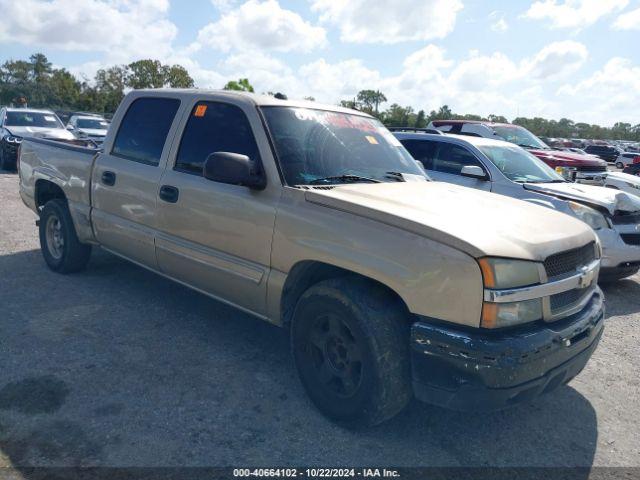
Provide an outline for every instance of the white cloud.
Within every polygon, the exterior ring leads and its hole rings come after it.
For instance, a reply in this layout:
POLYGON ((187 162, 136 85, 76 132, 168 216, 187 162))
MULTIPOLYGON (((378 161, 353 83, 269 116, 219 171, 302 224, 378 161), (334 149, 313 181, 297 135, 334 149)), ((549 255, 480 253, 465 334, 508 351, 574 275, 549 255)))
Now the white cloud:
POLYGON ((531 60, 527 62, 526 68, 530 74, 539 79, 564 76, 580 68, 588 58, 588 51, 585 45, 575 41, 563 41, 549 44, 536 54, 531 60))
POLYGON ((577 99, 576 104, 580 105, 580 110, 575 112, 575 118, 604 118, 609 119, 609 125, 616 121, 626 121, 634 124, 638 124, 638 119, 636 105, 640 104, 640 65, 634 63, 629 59, 614 57, 605 64, 603 68, 597 71, 589 77, 575 84, 568 84, 563 86, 558 90, 558 94, 568 99, 577 99))
POLYGON ((392 7, 388 0, 312 0, 312 10, 319 12, 323 21, 339 27, 342 41, 357 43, 375 43, 392 44, 407 41, 420 41, 443 38, 453 31, 457 14, 463 7, 461 0, 394 0, 392 7))
POLYGON ((0 42, 13 42, 74 51, 94 51, 107 52, 111 60, 118 61, 123 58, 159 56, 168 54, 171 50, 171 45, 177 33, 177 27, 168 20, 169 0, 22 0, 18 3, 14 0, 0 0, 0 10, 2 14, 0 25, 0 42))
POLYGON ((284 52, 296 51, 307 52, 326 44, 326 33, 323 28, 312 25, 295 12, 281 8, 277 0, 249 0, 238 8, 223 14, 217 22, 211 23, 200 30, 198 37, 198 43, 226 52, 233 49, 240 50, 268 50, 284 52))
POLYGON ((614 12, 622 10, 628 4, 628 0, 540 0, 533 3, 524 16, 529 19, 547 21, 552 28, 570 28, 579 29, 593 24, 601 18, 614 12))
POLYGON ((619 15, 613 25, 614 29, 621 30, 640 30, 640 8, 633 10, 619 15))
POLYGON ((507 31, 509 27, 507 22, 505 18, 505 13, 498 11, 494 11, 490 13, 489 18, 491 25, 490 27, 492 31, 501 33, 507 31))

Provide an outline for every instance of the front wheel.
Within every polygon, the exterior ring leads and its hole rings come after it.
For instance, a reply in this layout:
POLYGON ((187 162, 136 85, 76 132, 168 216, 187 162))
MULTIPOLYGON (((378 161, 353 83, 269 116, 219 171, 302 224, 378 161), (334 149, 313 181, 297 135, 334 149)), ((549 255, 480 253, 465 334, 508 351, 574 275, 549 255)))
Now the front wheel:
POLYGON ((339 423, 354 427, 378 424, 394 416, 404 408, 412 397, 409 350, 409 330, 404 311, 393 296, 377 285, 355 277, 323 281, 313 286, 302 295, 296 307, 291 328, 291 341, 294 360, 303 385, 314 404, 326 416, 339 423))
POLYGON ((624 169, 624 164, 621 162, 617 162, 616 165, 617 168, 620 169, 624 169))
POLYGON ((40 215, 39 232, 41 250, 46 263, 51 270, 60 273, 72 273, 84 270, 89 260, 91 252, 91 246, 79 242, 69 210, 65 201, 60 199, 53 199, 46 203, 40 215))

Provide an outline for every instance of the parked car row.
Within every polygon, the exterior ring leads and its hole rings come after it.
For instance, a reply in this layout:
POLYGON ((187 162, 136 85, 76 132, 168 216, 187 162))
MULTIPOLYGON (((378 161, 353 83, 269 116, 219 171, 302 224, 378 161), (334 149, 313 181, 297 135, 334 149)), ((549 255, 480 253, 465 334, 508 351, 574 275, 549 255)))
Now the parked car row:
POLYGON ((530 150, 493 139, 419 133, 392 134, 377 120, 361 112, 307 102, 295 102, 243 93, 196 90, 131 91, 117 110, 102 149, 73 146, 42 138, 26 137, 20 150, 19 181, 22 201, 39 216, 40 249, 50 270, 68 274, 85 268, 95 245, 272 323, 290 329, 292 356, 302 383, 313 403, 329 418, 345 424, 376 424, 397 414, 413 396, 448 408, 482 410, 502 408, 530 400, 568 382, 582 370, 600 341, 604 326, 604 296, 598 284, 600 270, 618 277, 630 274, 640 256, 624 236, 638 234, 640 201, 624 192, 570 183, 528 151, 547 151, 517 131, 513 139, 530 150))
POLYGON ((98 146, 102 144, 107 133, 109 124, 105 119, 97 115, 91 115, 85 114, 72 116, 69 123, 66 127, 55 113, 51 110, 16 108, 3 107, 0 111, 0 169, 9 170, 15 170, 17 166, 18 151, 24 137, 31 137, 52 139, 71 142, 78 140, 85 142, 89 141, 98 146))
MULTIPOLYGON (((618 280, 636 274, 640 269, 640 197, 619 192, 609 188, 571 183, 525 149, 503 141, 484 138, 453 135, 433 135, 417 133, 395 133, 396 136, 416 160, 420 161, 429 176, 435 180, 493 192, 545 206, 580 219, 592 227, 599 237, 603 250, 601 280, 606 281, 618 280)), ((640 189, 633 192, 640 194, 640 189)))

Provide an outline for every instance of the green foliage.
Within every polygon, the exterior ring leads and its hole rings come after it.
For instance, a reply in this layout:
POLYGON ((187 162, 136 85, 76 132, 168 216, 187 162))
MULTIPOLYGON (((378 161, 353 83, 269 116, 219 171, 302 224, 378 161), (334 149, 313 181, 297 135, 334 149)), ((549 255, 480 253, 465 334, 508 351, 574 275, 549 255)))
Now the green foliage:
POLYGON ((92 84, 85 80, 81 81, 65 69, 54 69, 44 54, 36 53, 27 60, 8 60, 0 68, 0 105, 16 103, 18 97, 28 98, 28 104, 33 107, 113 113, 124 96, 124 92, 128 89, 173 87, 171 88, 190 88, 194 86, 194 81, 183 67, 178 65, 168 66, 156 60, 142 60, 126 65, 118 65, 98 71, 92 84))
POLYGON ((223 88, 224 90, 243 91, 254 93, 254 88, 249 82, 248 78, 243 78, 236 81, 233 80, 228 82, 223 88))

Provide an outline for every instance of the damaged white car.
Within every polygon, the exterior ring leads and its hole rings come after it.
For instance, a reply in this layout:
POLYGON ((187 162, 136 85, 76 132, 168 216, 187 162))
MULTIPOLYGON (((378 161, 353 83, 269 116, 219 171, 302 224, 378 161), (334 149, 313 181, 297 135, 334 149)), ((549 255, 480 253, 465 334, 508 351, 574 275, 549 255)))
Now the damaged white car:
POLYGON ((505 195, 549 207, 581 219, 595 230, 600 240, 603 251, 600 279, 605 282, 619 280, 635 274, 640 270, 640 196, 631 195, 625 190, 570 183, 543 162, 522 148, 506 142, 491 139, 450 135, 433 135, 421 133, 397 133, 396 136, 416 160, 422 163, 428 175, 434 180, 452 183, 505 195))

